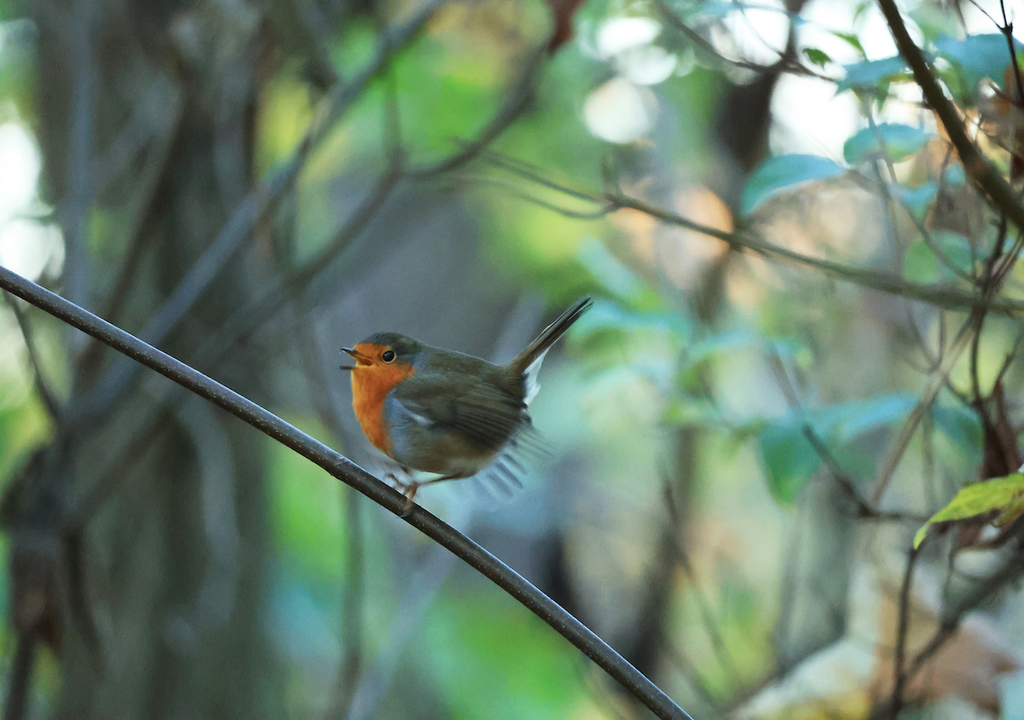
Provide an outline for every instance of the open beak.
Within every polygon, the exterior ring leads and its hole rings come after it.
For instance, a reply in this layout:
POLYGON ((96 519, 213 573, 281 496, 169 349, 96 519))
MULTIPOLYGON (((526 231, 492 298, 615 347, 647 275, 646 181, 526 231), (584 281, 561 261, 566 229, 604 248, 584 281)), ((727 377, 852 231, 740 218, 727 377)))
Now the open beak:
MULTIPOLYGON (((344 347, 340 350, 346 353, 358 362, 358 360, 362 357, 360 353, 351 348, 344 347)), ((341 365, 339 369, 346 370, 353 370, 357 367, 354 365, 341 365)))

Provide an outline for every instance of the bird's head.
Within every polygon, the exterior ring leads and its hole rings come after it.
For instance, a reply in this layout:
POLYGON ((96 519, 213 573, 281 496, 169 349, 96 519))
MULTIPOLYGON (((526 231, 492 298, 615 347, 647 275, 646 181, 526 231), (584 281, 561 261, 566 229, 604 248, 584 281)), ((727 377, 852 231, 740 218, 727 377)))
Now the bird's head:
POLYGON ((342 365, 341 369, 353 371, 354 375, 379 386, 390 388, 414 373, 413 363, 423 345, 412 339, 395 333, 375 333, 351 348, 341 348, 356 361, 354 365, 342 365))

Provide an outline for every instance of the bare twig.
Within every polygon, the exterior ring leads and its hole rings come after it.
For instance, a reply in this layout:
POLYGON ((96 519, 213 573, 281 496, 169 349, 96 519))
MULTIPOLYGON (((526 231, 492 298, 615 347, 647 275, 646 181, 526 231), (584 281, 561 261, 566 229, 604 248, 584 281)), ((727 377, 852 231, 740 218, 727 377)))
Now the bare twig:
POLYGON ((533 612, 582 651, 660 718, 675 720, 692 720, 688 714, 595 634, 513 570, 474 542, 419 506, 406 513, 406 498, 346 458, 230 389, 85 310, 0 266, 0 288, 18 296, 105 343, 234 415, 313 462, 402 519, 465 561, 533 612))

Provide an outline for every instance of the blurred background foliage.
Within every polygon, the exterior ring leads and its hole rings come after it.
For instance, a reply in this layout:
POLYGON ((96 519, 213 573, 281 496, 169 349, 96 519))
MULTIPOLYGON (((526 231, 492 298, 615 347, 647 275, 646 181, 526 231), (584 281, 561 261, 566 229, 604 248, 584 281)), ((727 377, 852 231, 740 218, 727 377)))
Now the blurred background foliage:
MULTIPOLYGON (((336 349, 384 329, 503 362, 558 311, 585 292, 598 300, 547 361, 533 415, 551 451, 510 499, 468 480, 425 489, 416 500, 489 548, 595 630, 697 718, 1024 717, 1021 596, 1013 584, 1020 530, 980 522, 908 552, 914 532, 964 485, 1018 469, 1020 309, 1022 297, 1017 232, 974 188, 923 98, 874 3, 841 1, 473 0, 454 2, 347 0, 1 0, 0 14, 0 262, 138 334, 255 400, 374 471, 384 468, 355 425, 336 349), (235 237, 235 250, 209 252, 235 237)), ((491 584, 292 452, 124 363, 31 307, 0 305, 0 471, 9 573, 0 575, 0 600, 11 621, 0 633, 8 717, 644 718, 645 713, 581 654, 491 584)), ((984 153, 1011 181, 1019 181, 1020 98, 999 2, 904 2, 904 16, 984 153)))

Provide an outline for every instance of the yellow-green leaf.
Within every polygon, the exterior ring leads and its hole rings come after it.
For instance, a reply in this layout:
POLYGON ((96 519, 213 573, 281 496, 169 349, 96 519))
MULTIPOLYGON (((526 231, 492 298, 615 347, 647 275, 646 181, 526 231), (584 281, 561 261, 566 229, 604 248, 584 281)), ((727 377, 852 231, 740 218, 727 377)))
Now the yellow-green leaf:
POLYGON ((929 527, 935 523, 969 518, 984 514, 993 510, 1004 510, 1003 516, 1018 514, 1024 506, 1021 502, 1024 497, 1024 474, 1015 473, 1008 476, 970 485, 961 489, 949 504, 934 515, 919 529, 914 538, 914 548, 919 547, 926 535, 929 527))

